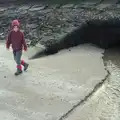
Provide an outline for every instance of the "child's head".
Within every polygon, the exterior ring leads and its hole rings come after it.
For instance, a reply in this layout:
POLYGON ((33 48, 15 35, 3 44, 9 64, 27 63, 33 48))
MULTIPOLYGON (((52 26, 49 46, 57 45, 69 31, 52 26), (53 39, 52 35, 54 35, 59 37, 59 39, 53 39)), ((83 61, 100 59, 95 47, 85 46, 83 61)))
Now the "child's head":
POLYGON ((17 32, 19 30, 20 24, 18 20, 13 20, 12 23, 12 27, 15 32, 17 32))
POLYGON ((14 26, 13 29, 13 31, 17 32, 19 29, 19 27, 18 26, 14 26))

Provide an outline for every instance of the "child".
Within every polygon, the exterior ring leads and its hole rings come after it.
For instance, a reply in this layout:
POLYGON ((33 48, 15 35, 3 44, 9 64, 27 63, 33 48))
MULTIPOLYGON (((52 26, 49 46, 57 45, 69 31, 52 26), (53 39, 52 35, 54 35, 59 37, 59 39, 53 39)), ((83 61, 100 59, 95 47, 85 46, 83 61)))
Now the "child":
POLYGON ((20 31, 20 24, 18 20, 13 20, 12 23, 11 29, 12 28, 8 36, 8 38, 6 44, 6 48, 9 49, 10 45, 12 45, 13 53, 15 62, 17 63, 17 72, 16 70, 15 75, 18 75, 22 73, 22 67, 21 65, 25 66, 24 67, 25 72, 28 68, 28 67, 30 65, 25 62, 23 61, 25 60, 21 60, 22 53, 23 47, 26 52, 27 50, 27 46, 24 38, 24 34, 20 31))

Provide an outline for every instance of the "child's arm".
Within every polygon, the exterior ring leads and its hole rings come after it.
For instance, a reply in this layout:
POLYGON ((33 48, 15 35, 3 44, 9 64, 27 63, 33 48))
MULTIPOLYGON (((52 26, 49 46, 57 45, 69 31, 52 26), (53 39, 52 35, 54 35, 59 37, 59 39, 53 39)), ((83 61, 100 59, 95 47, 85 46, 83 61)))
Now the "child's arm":
POLYGON ((11 44, 11 33, 9 33, 6 41, 6 47, 8 50, 11 44))
POLYGON ((23 32, 22 35, 22 43, 25 51, 27 51, 27 46, 24 36, 23 32))

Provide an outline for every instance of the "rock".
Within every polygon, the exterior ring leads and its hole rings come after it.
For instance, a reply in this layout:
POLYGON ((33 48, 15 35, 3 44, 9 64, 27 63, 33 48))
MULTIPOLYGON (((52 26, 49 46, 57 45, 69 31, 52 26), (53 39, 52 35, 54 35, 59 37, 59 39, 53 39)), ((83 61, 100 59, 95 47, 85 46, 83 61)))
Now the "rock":
POLYGON ((38 44, 34 45, 37 47, 43 49, 45 49, 45 46, 40 44, 39 42, 38 44))
POLYGON ((36 24, 28 24, 27 27, 33 29, 35 29, 39 26, 36 24))
POLYGON ((43 40, 43 42, 47 42, 49 40, 50 41, 54 39, 54 37, 52 36, 45 36, 41 39, 41 43, 43 40))
POLYGON ((73 8, 74 6, 74 4, 65 4, 67 5, 63 5, 62 8, 73 8))
POLYGON ((30 12, 43 10, 45 7, 46 6, 41 6, 39 7, 34 7, 29 9, 30 12))
POLYGON ((27 10, 31 7, 26 5, 25 6, 21 6, 17 9, 20 11, 22 11, 27 10))
POLYGON ((6 8, 0 8, 0 13, 4 12, 4 11, 8 9, 6 8))
POLYGON ((98 8, 96 9, 102 10, 106 8, 111 6, 111 4, 101 4, 95 7, 98 8))
POLYGON ((6 76, 3 77, 6 78, 6 76))
MULTIPOLYGON (((72 45, 72 46, 78 44, 74 41, 71 41, 71 43, 69 43, 71 39, 69 36, 71 35, 69 34, 76 34, 74 31, 79 28, 80 31, 82 32, 87 29, 84 29, 84 24, 89 23, 86 21, 97 20, 105 20, 109 21, 110 19, 114 20, 112 19, 120 18, 119 9, 120 9, 120 5, 115 5, 107 4, 101 5, 103 4, 98 4, 96 8, 93 3, 84 3, 76 5, 72 4, 60 5, 62 4, 54 5, 47 5, 39 3, 40 4, 33 4, 35 5, 29 4, 25 4, 21 6, 16 7, 15 5, 8 6, 4 8, 5 7, 1 7, 1 11, 0 18, 1 19, 0 24, 1 29, 0 32, 5 34, 4 34, 0 35, 0 39, 4 39, 6 35, 5 35, 7 33, 10 26, 11 21, 16 18, 20 20, 21 24, 21 28, 23 29, 25 34, 25 38, 29 40, 28 44, 33 45, 40 43, 48 48, 49 47, 54 44, 57 45, 55 44, 65 43, 62 48, 72 45), (68 35, 69 41, 68 40, 64 41, 64 40, 68 35)), ((81 43, 85 40, 81 40, 79 36, 77 34, 77 36, 81 42, 79 43, 81 43)), ((79 34, 81 33, 77 31, 79 34)))

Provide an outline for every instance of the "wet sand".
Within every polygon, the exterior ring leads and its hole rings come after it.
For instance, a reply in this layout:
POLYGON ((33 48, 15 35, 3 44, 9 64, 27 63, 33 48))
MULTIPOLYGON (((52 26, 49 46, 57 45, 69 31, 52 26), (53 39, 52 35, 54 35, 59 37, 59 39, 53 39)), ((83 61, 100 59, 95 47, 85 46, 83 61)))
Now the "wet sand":
POLYGON ((91 45, 82 45, 75 48, 72 48, 68 50, 64 50, 54 55, 49 56, 38 59, 32 60, 28 60, 26 53, 24 58, 29 62, 30 66, 29 70, 21 75, 17 77, 14 76, 15 68, 15 64, 13 60, 12 52, 6 51, 5 47, 1 42, 0 49, 0 105, 0 119, 3 120, 55 120, 59 119, 62 115, 66 113, 76 104, 91 92, 97 83, 99 83, 105 77, 107 73, 104 68, 105 68, 103 63, 102 56, 104 51, 91 45))

